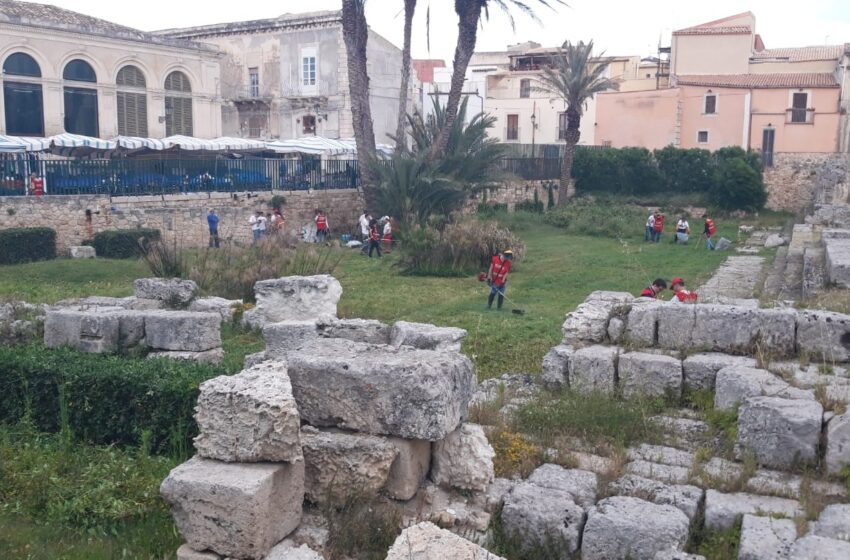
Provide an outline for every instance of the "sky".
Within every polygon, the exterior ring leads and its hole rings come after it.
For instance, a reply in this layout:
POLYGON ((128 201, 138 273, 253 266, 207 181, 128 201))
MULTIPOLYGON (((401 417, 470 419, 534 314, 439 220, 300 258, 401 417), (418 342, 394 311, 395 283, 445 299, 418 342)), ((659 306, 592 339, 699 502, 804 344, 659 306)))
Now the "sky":
MULTIPOLYGON (((516 25, 515 31, 505 14, 495 6, 479 30, 476 51, 504 51, 507 45, 532 40, 546 46, 559 45, 568 39, 573 41, 594 39, 597 49, 611 55, 653 55, 660 40, 668 46, 671 31, 749 10, 756 15, 756 32, 761 35, 767 48, 850 43, 850 0, 810 0, 797 6, 788 0, 715 0, 711 2, 697 2, 690 0, 567 0, 568 6, 558 5, 556 0, 547 0, 555 9, 546 8, 537 0, 523 0, 534 7, 541 21, 536 22, 516 9, 512 10, 516 25)), ((146 0, 138 2, 103 0, 40 0, 47 3, 146 31, 161 29, 275 17, 283 13, 339 9, 341 0, 284 0, 276 1, 242 0, 238 2, 217 0, 146 0)), ((451 66, 457 34, 457 24, 452 0, 419 0, 413 31, 413 58, 443 58, 451 66), (426 35, 426 10, 430 6, 430 50, 426 35)), ((375 31, 401 47, 402 42, 403 0, 367 0, 367 21, 375 31)))

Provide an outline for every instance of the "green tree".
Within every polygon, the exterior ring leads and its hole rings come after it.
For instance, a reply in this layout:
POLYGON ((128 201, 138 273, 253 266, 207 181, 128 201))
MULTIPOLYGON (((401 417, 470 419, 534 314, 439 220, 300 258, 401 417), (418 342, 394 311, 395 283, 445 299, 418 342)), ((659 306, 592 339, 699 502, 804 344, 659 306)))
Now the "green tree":
POLYGON ((603 61, 593 62, 593 40, 586 43, 579 41, 576 45, 567 40, 562 47, 562 51, 552 57, 551 63, 537 79, 539 85, 534 89, 561 97, 566 104, 567 129, 565 135, 566 144, 562 162, 558 205, 563 206, 567 204, 572 165, 580 135, 580 122, 586 102, 596 93, 610 89, 619 89, 619 83, 604 76, 609 63, 603 61))
POLYGON ((732 158, 721 164, 716 182, 710 193, 710 199, 713 204, 720 208, 728 210, 739 210, 755 211, 763 208, 767 200, 767 193, 760 173, 753 169, 744 158, 732 158))

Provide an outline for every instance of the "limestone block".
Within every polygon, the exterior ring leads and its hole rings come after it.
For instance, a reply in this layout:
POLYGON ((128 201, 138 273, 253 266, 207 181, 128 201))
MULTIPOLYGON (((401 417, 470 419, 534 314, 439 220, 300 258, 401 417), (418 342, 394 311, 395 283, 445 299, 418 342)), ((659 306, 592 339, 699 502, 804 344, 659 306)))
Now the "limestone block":
POLYGON ((827 425, 826 446, 825 460, 827 472, 832 475, 839 475, 844 468, 850 465, 850 413, 845 413, 832 418, 827 425))
POLYGON ((384 438, 347 432, 319 430, 310 426, 303 426, 301 434, 301 441, 306 468, 305 475, 305 490, 307 499, 314 503, 325 503, 329 500, 341 500, 352 494, 374 495, 386 484, 392 464, 398 453, 396 447, 384 438))
POLYGON ((165 350, 199 352, 221 347, 220 325, 221 321, 219 314, 181 311, 158 310, 144 312, 146 345, 156 350, 165 350))
POLYGON ((472 542, 439 527, 429 522, 423 522, 406 529, 399 535, 387 554, 386 560, 505 560, 472 542))
POLYGON ((670 550, 667 550, 656 553, 652 560, 707 560, 703 555, 690 554, 685 552, 670 550))
POLYGON ((512 489, 518 484, 517 480, 502 478, 496 478, 488 488, 485 496, 486 502, 485 507, 486 511, 493 513, 501 509, 505 498, 512 489))
POLYGON ((823 560, 842 559, 850 557, 850 542, 813 535, 809 535, 797 540, 791 547, 788 557, 789 560, 823 560))
POLYGON ((69 246, 70 254, 71 259, 92 259, 96 257, 96 252, 94 247, 90 246, 69 246))
POLYGON ((729 366, 736 366, 756 368, 756 361, 752 358, 737 356, 733 356, 721 353, 702 353, 689 356, 682 362, 684 379, 684 391, 714 390, 716 374, 719 370, 729 366))
POLYGON ((563 345, 553 347, 545 356, 543 360, 541 380, 545 387, 554 390, 564 388, 569 386, 569 360, 574 350, 571 346, 563 345))
POLYGON ((820 514, 817 521, 811 522, 809 526, 809 534, 850 542, 850 504, 832 504, 825 507, 820 514))
POLYGON ((558 490, 569 494, 574 502, 584 508, 588 508, 596 502, 597 488, 598 483, 596 474, 585 470, 575 469, 567 469, 555 464, 544 464, 533 471, 527 481, 541 487, 558 490))
POLYGON ((218 297, 206 297, 193 300, 189 305, 188 311, 218 313, 221 317, 222 322, 228 323, 232 321, 237 307, 243 303, 241 299, 234 300, 218 297))
POLYGON ((697 347, 692 342, 694 333, 697 308, 704 306, 663 303, 656 309, 657 321, 657 345, 662 348, 674 350, 689 350, 697 347))
POLYGON ((319 336, 330 338, 343 338, 358 342, 373 344, 388 344, 390 339, 390 326, 379 321, 362 319, 335 319, 331 320, 323 320, 318 323, 318 328, 319 336))
POLYGON ((314 276, 292 276, 256 282, 254 287, 256 306, 243 314, 243 322, 259 329, 269 323, 285 321, 313 321, 336 318, 337 305, 342 293, 342 287, 336 279, 328 275, 318 275, 314 276))
POLYGON ((480 425, 465 423, 456 430, 447 435, 445 439, 435 442, 432 451, 431 479, 436 483, 448 487, 483 492, 495 478, 493 460, 495 453, 489 443, 480 425))
POLYGON ((816 401, 789 399, 774 397, 752 397, 744 400, 739 411, 736 450, 739 458, 748 451, 754 454, 760 465, 787 470, 795 466, 816 463, 818 447, 822 427, 823 407, 816 401))
POLYGON ((583 303, 578 306, 575 310, 567 314, 565 321, 562 326, 563 344, 597 344, 605 341, 607 333, 609 319, 618 308, 625 307, 634 300, 634 296, 625 292, 613 292, 595 291, 590 294, 583 303))
POLYGON ((797 352, 806 354, 816 361, 827 363, 841 362, 850 360, 850 316, 838 313, 823 311, 799 311, 797 317, 797 352))
POLYGON ((705 525, 708 530, 719 530, 731 528, 734 524, 738 516, 749 514, 780 516, 788 518, 793 518, 799 515, 804 515, 799 502, 791 499, 743 493, 722 493, 708 488, 705 499, 705 525))
POLYGON ((693 521, 697 514, 703 497, 703 490, 695 486, 687 485, 669 485, 658 481, 632 474, 626 474, 609 485, 609 491, 616 495, 636 497, 660 505, 670 505, 679 509, 688 517, 689 521, 693 521))
POLYGON ((301 459, 300 428, 300 418, 285 364, 280 362, 263 362, 234 376, 223 375, 201 383, 195 414, 199 432, 194 442, 197 453, 202 457, 230 462, 292 462, 301 459))
POLYGON ((609 320, 607 331, 608 339, 612 344, 619 344, 622 340, 625 330, 625 324, 624 320, 618 317, 614 317, 609 320))
POLYGON ((194 281, 175 278, 139 278, 134 281, 134 295, 138 298, 156 300, 165 302, 171 307, 185 307, 194 299, 198 292, 198 286, 194 281))
POLYGON ((653 558, 657 552, 671 550, 682 550, 687 540, 689 527, 689 521, 686 515, 673 506, 656 504, 632 497, 616 496, 601 501, 588 511, 588 516, 582 539, 582 560, 625 560, 629 558, 653 558))
POLYGON ((443 439, 466 418, 468 403, 474 391, 475 381, 472 364, 467 357, 455 352, 441 352, 415 349, 403 346, 397 349, 388 346, 368 345, 343 339, 321 339, 318 346, 307 344, 288 354, 289 374, 302 419, 315 426, 332 426, 369 433, 435 441, 443 439))
POLYGON ((194 457, 171 471, 160 487, 160 494, 170 506, 178 531, 192 549, 211 552, 235 558, 260 558, 278 542, 297 527, 300 522, 304 492, 304 462, 286 463, 227 463, 194 457))
POLYGON ((661 302, 653 300, 635 300, 628 314, 626 324, 626 328, 624 336, 626 340, 635 345, 646 347, 651 347, 657 345, 657 331, 658 309, 665 304, 661 302))
POLYGON ((787 309, 765 310, 754 308, 726 305, 696 305, 695 320, 691 342, 694 347, 723 352, 748 354, 755 350, 757 343, 759 348, 777 355, 793 355, 795 346, 794 329, 796 314, 794 310, 787 309))
POLYGON ((829 282, 840 288, 850 288, 850 243, 845 239, 834 239, 826 238, 824 243, 827 277, 829 282))
POLYGON ((790 548, 796 539, 797 534, 795 522, 791 519, 776 519, 768 516, 766 517, 744 514, 742 524, 738 560, 767 560, 774 559, 779 560, 787 558, 790 548))
POLYGON ((739 406, 745 398, 767 395, 772 395, 792 399, 814 400, 814 393, 810 390, 804 390, 793 387, 778 377, 765 370, 753 368, 736 366, 728 366, 718 371, 716 377, 714 407, 719 410, 732 410, 739 406))
POLYGON ((264 560, 324 560, 323 556, 318 553, 305 544, 297 546, 288 539, 285 539, 271 550, 264 560))
POLYGON ((92 310, 82 311, 71 309, 52 309, 47 312, 44 327, 44 344, 49 348, 55 348, 67 346, 81 352, 94 353, 109 353, 116 352, 119 348, 120 322, 118 315, 108 312, 109 309, 115 310, 119 308, 101 308, 92 310))
POLYGON ((566 491, 544 487, 528 482, 520 482, 505 497, 501 517, 503 528, 506 534, 520 543, 523 550, 528 551, 536 547, 543 547, 551 553, 553 558, 568 560, 579 548, 585 520, 585 513, 582 507, 574 503, 570 494, 566 491))
POLYGON ((682 371, 682 362, 669 356, 636 352, 620 354, 618 364, 619 386, 623 397, 627 399, 639 397, 663 397, 677 400, 681 397, 683 376, 682 371))
POLYGON ((387 440, 398 450, 398 454, 391 465, 387 481, 384 489, 391 498, 399 500, 409 500, 414 496, 428 474, 431 462, 431 442, 423 440, 414 440, 391 437, 387 440))
POLYGON ((600 392, 609 394, 613 394, 615 389, 616 369, 616 362, 619 348, 606 346, 589 346, 575 351, 569 361, 569 382, 572 389, 580 393, 600 392))
MULTIPOLYGON (((247 369, 252 367, 265 361, 274 359, 267 355, 265 351, 261 351, 255 353, 249 354, 245 356, 243 364, 243 369, 247 369)), ((278 357, 278 361, 282 361, 282 359, 278 357)))
POLYGON ((690 478, 691 468, 665 464, 642 460, 636 460, 627 463, 626 468, 627 473, 660 481, 669 484, 685 484, 690 478))
POLYGON ((165 358, 182 361, 192 361, 202 363, 219 364, 223 362, 224 358, 224 352, 223 348, 215 348, 211 350, 197 352, 175 351, 154 351, 147 354, 146 359, 165 358))
POLYGON ((467 330, 451 327, 439 327, 434 325, 422 323, 415 323, 404 321, 398 321, 393 325, 390 336, 390 344, 396 347, 403 345, 425 350, 460 351, 462 341, 467 335, 467 330))
POLYGON ((204 552, 196 551, 185 544, 183 544, 178 549, 176 553, 176 560, 221 560, 221 556, 212 552, 204 552))
POLYGON ((768 235, 764 242, 764 247, 768 249, 782 246, 786 244, 786 240, 780 235, 775 233, 771 233, 773 234, 768 235))
POLYGON ((690 468, 694 465, 694 454, 690 452, 671 447, 657 445, 641 444, 636 447, 626 449, 627 458, 631 461, 642 460, 668 465, 690 468))
POLYGON ((299 347, 310 341, 317 341, 319 334, 316 321, 282 321, 268 324, 262 329, 264 339, 266 343, 266 355, 278 358, 284 358, 288 351, 299 347))

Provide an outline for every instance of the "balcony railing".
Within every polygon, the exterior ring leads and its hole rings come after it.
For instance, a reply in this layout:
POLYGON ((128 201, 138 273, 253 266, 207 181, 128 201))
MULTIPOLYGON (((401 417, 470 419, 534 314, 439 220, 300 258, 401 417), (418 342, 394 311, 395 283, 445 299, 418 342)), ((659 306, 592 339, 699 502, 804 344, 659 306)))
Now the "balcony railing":
POLYGON ((786 110, 786 123, 795 124, 813 124, 815 110, 812 108, 790 108, 786 110))

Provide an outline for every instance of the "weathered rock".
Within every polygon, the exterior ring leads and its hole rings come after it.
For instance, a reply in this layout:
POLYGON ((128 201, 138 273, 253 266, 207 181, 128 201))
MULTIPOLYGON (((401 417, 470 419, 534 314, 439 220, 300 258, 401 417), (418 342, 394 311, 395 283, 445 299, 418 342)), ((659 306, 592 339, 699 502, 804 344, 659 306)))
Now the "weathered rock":
POLYGON ((386 484, 392 464, 398 453, 397 448, 384 438, 362 434, 334 431, 319 430, 310 426, 303 426, 301 434, 301 441, 305 464, 305 492, 307 499, 314 503, 324 503, 328 501, 341 500, 352 494, 363 495, 374 495, 386 484))
POLYGON ((556 464, 544 464, 533 471, 527 481, 541 487, 553 489, 565 492, 570 495, 573 501, 585 509, 596 503, 597 485, 597 475, 589 471, 577 469, 566 469, 556 464))
POLYGON ((738 558, 740 560, 779 560, 787 558, 788 553, 797 536, 795 522, 790 519, 777 519, 770 517, 763 517, 747 514, 743 516, 738 558))
POLYGON ((652 560, 706 560, 705 556, 692 554, 679 551, 669 550, 657 552, 652 560))
POLYGON ((822 537, 814 535, 810 535, 797 540, 792 546, 789 552, 788 560, 825 560, 842 559, 850 557, 850 542, 822 537))
POLYGON ((485 380, 479 384, 471 400, 469 405, 483 405, 488 403, 503 402, 529 401, 541 393, 541 387, 537 382, 537 376, 530 374, 519 374, 504 374, 499 377, 485 380))
POLYGON ((829 283, 844 289, 850 288, 850 244, 847 239, 843 239, 826 237, 823 240, 827 275, 829 283))
POLYGON ((795 347, 794 327, 796 320, 796 311, 789 309, 757 309, 725 305, 697 305, 695 311, 695 320, 690 342, 694 347, 733 353, 750 353, 758 346, 761 350, 777 355, 793 355, 795 347))
POLYGON ((609 320, 607 332, 608 339, 612 344, 616 344, 620 343, 624 335, 626 326, 624 320, 618 317, 613 317, 609 320))
POLYGON ((627 448, 627 458, 631 461, 641 460, 668 465, 690 468, 694 465, 694 454, 690 452, 671 447, 657 445, 641 444, 636 447, 627 448))
POLYGON ((607 334, 608 322, 614 311, 621 307, 625 307, 634 300, 634 296, 625 292, 594 291, 575 310, 567 314, 562 327, 563 337, 563 344, 571 345, 596 344, 604 342, 607 334))
POLYGON ((850 360, 850 316, 832 312, 831 311, 798 311, 797 318, 797 349, 799 353, 804 353, 816 360, 826 363, 842 362, 850 360))
POLYGON ((263 560, 324 560, 323 556, 318 553, 305 544, 298 546, 291 542, 287 539, 275 546, 263 560))
POLYGON ((285 357, 287 352, 301 346, 310 341, 318 341, 319 332, 315 321, 282 321, 268 324, 262 329, 264 339, 266 343, 266 355, 276 357, 285 357))
POLYGON ((647 300, 643 301, 639 299, 633 303, 627 317, 626 328, 624 335, 625 339, 635 345, 646 347, 656 346, 658 337, 657 331, 658 313, 658 309, 664 305, 661 301, 647 300))
POLYGON ((716 374, 719 370, 729 366, 756 368, 756 361, 749 357, 735 356, 719 353, 701 353, 689 356, 682 362, 684 378, 684 391, 714 390, 716 374))
POLYGON ((221 560, 221 556, 212 552, 204 552, 196 551, 184 543, 178 549, 176 553, 176 560, 221 560))
POLYGON ((96 252, 94 247, 90 246, 69 246, 70 254, 71 259, 92 259, 96 257, 96 252))
POLYGON ((619 348, 606 346, 589 346, 575 351, 569 361, 569 384, 572 389, 583 394, 598 392, 613 394, 615 389, 616 369, 616 362, 619 348))
POLYGON ((195 457, 172 470, 160 487, 160 494, 170 506, 177 529, 192 549, 212 552, 235 558, 260 558, 300 523, 304 491, 304 463, 226 463, 195 457))
POLYGON ((219 314, 181 311, 169 311, 162 310, 143 312, 145 324, 145 339, 148 347, 158 350, 186 351, 199 352, 213 349, 221 346, 220 326, 221 320, 219 314))
POLYGON ((782 246, 786 244, 786 240, 779 234, 774 233, 769 235, 768 235, 764 242, 764 247, 768 249, 782 246))
POLYGON ((399 451, 391 465, 385 486, 385 490, 390 497, 399 500, 409 500, 414 496, 428 474, 431 462, 431 442, 423 440, 412 440, 392 437, 387 440, 399 451))
POLYGON ((817 520, 809 524, 809 534, 840 540, 850 541, 850 504, 832 504, 825 507, 821 512, 817 520))
POLYGON ((834 417, 827 423, 825 461, 827 472, 833 475, 838 475, 845 467, 850 466, 850 413, 845 413, 834 417))
POLYGON ((627 473, 660 481, 669 484, 685 484, 690 478, 690 468, 641 460, 628 462, 625 469, 627 473))
POLYGON ((223 362, 224 356, 224 352, 223 348, 215 348, 211 350, 197 352, 175 351, 158 351, 150 352, 146 357, 150 359, 165 358, 182 361, 192 361, 202 363, 219 364, 223 362))
POLYGON ((104 311, 82 311, 70 309, 53 309, 47 312, 44 327, 44 344, 49 348, 55 348, 67 346, 81 352, 94 353, 109 353, 116 352, 119 348, 120 321, 118 315, 109 311, 114 311, 119 308, 102 308, 104 311))
POLYGON ((404 345, 420 349, 427 350, 460 351, 462 341, 467 335, 467 330, 451 327, 440 327, 430 324, 399 321, 393 325, 390 336, 390 344, 397 347, 404 345))
POLYGON ((609 485, 609 491, 616 495, 636 497, 660 505, 671 505, 682 511, 692 522, 697 515, 703 496, 703 491, 699 487, 688 485, 669 485, 658 481, 632 474, 626 474, 609 485))
POLYGON ((252 367, 265 361, 272 360, 272 358, 268 356, 265 351, 262 351, 250 354, 245 356, 243 364, 243 369, 247 369, 252 367))
POLYGON ((682 387, 682 361, 668 356, 635 352, 630 352, 619 355, 618 367, 619 385, 623 398, 650 397, 663 397, 677 400, 681 397, 682 387))
POLYGON ((441 440, 457 428, 467 415, 467 406, 474 390, 475 382, 472 365, 468 358, 458 353, 420 350, 402 346, 397 349, 387 346, 368 345, 341 339, 321 339, 317 346, 308 344, 288 354, 289 374, 302 419, 315 426, 332 426, 369 433, 390 435, 411 439, 441 440))
POLYGON ((541 379, 545 387, 555 390, 569 386, 569 361, 574 349, 570 346, 564 345, 560 345, 552 348, 544 357, 543 362, 541 379))
POLYGON ((337 305, 342 293, 342 287, 336 279, 328 275, 318 275, 316 276, 292 276, 256 282, 254 287, 256 306, 243 314, 243 322, 259 329, 269 323, 285 321, 314 321, 336 318, 337 305))
POLYGON ((715 396, 714 405, 717 410, 732 410, 739 406, 746 398, 767 395, 772 395, 792 399, 814 400, 813 391, 794 388, 778 377, 765 370, 738 366, 728 366, 718 371, 715 383, 715 396))
POLYGON ((175 278, 139 278, 134 281, 134 295, 138 298, 156 300, 165 302, 171 307, 185 307, 194 299, 198 291, 198 286, 194 281, 175 278))
POLYGON ((495 454, 480 425, 466 423, 434 444, 432 452, 431 478, 437 484, 465 490, 485 491, 494 478, 493 458, 495 454))
POLYGON ((342 338, 358 342, 373 344, 389 344, 391 327, 388 325, 377 320, 355 319, 336 319, 328 320, 327 319, 320 321, 317 325, 319 336, 330 338, 342 338))
POLYGON ((230 462, 291 462, 301 459, 300 419, 285 364, 280 362, 265 362, 231 376, 223 375, 201 383, 195 415, 200 434, 194 440, 195 448, 201 457, 230 462))
POLYGON ((663 303, 656 309, 657 323, 657 345, 662 348, 674 350, 688 350, 696 347, 692 342, 695 326, 697 307, 703 306, 689 305, 682 305, 670 303, 663 303))
POLYGON ((486 500, 485 507, 486 511, 493 513, 501 509, 505 498, 518 482, 515 480, 503 478, 496 478, 486 491, 485 500, 486 500))
POLYGON ((787 470, 796 465, 814 464, 817 460, 817 453, 822 424, 823 408, 821 404, 815 401, 800 400, 775 397, 752 397, 744 400, 739 412, 736 451, 740 458, 745 452, 752 452, 760 465, 787 470))
POLYGON ((579 548, 585 517, 584 509, 573 502, 571 494, 565 491, 541 486, 528 482, 521 482, 515 486, 505 498, 501 516, 502 524, 506 534, 521 543, 522 550, 528 551, 536 547, 545 549, 555 558, 569 559, 579 548))
POLYGON ((793 518, 803 513, 797 500, 743 493, 722 493, 708 488, 706 492, 705 505, 705 525, 707 529, 714 530, 728 529, 733 526, 737 517, 746 514, 772 515, 793 518))
POLYGON ((220 315, 223 323, 232 322, 238 306, 243 303, 242 300, 231 300, 219 297, 205 297, 193 300, 189 305, 187 310, 198 312, 216 313, 220 315))
POLYGON ((423 522, 406 529, 401 533, 388 552, 386 560, 505 560, 489 552, 485 549, 449 531, 440 528, 429 522, 423 522))
POLYGON ((682 550, 687 540, 689 527, 689 521, 685 514, 673 506, 655 504, 633 497, 614 496, 601 501, 588 511, 588 516, 582 539, 582 560, 625 560, 629 558, 653 558, 657 552, 671 550, 682 550))
POLYGON ((669 445, 694 451, 700 447, 711 446, 714 438, 712 428, 704 421, 671 416, 658 415, 649 418, 651 422, 658 427, 665 443, 669 445))

